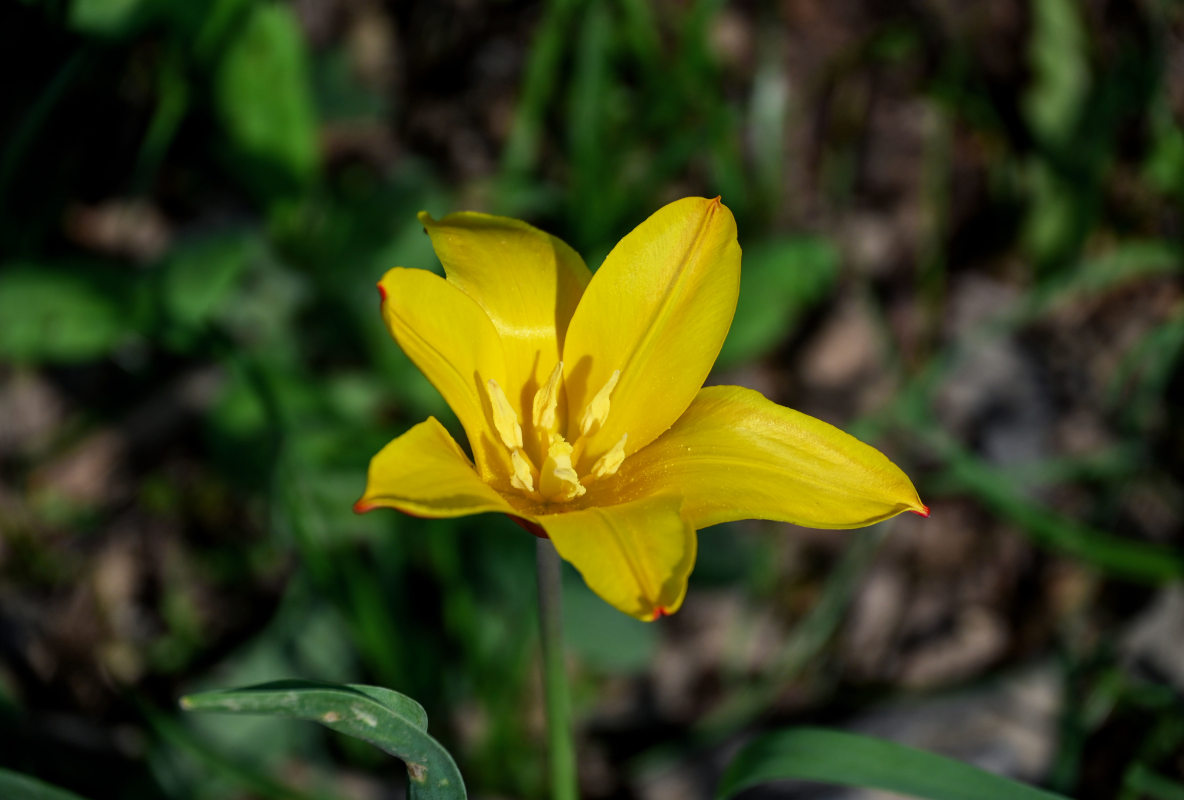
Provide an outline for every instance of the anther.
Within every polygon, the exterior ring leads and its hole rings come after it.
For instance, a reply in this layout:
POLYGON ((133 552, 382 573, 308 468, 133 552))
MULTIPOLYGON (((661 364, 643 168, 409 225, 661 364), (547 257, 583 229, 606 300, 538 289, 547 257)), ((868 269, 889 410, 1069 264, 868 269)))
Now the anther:
POLYGON ((522 429, 516 415, 500 385, 493 379, 488 379, 487 384, 488 393, 491 403, 494 427, 504 445, 512 451, 523 448, 522 429))
POLYGON ((511 464, 513 471, 511 478, 511 485, 522 492, 533 493, 534 489, 533 472, 532 466, 521 450, 514 450, 511 454, 511 464))
POLYGON ((580 430, 582 435, 587 436, 593 434, 602 427, 609 413, 611 395, 620 378, 620 370, 615 370, 604 385, 591 400, 585 409, 580 422, 580 430))
POLYGON ((557 421, 557 411, 559 395, 559 385, 562 378, 562 370, 563 364, 561 360, 553 369, 545 385, 536 392, 533 402, 533 421, 536 431, 550 432, 555 430, 557 421))
POLYGON ((627 433, 622 435, 616 443, 594 463, 591 469, 591 474, 595 479, 610 476, 616 473, 625 459, 625 447, 628 437, 627 433))

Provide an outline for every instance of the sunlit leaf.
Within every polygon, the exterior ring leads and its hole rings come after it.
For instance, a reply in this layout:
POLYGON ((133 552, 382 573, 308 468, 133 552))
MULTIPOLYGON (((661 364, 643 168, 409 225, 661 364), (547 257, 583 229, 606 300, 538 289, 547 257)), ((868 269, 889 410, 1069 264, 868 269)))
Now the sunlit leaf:
POLYGON ((879 789, 926 800, 1065 800, 1061 796, 1020 783, 955 760, 881 739, 844 732, 813 728, 796 728, 765 735, 748 744, 732 762, 725 774, 716 796, 720 800, 736 796, 745 789, 772 781, 797 780, 879 789))
POLYGON ((288 5, 267 3, 254 6, 234 31, 215 73, 215 104, 241 170, 240 177, 253 189, 269 197, 286 195, 306 185, 314 175, 318 162, 317 129, 308 76, 308 58, 302 35, 288 5))

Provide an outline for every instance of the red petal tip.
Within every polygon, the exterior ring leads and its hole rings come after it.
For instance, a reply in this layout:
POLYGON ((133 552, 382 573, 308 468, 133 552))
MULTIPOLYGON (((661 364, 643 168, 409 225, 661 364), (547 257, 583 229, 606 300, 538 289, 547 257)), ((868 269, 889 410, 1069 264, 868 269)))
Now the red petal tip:
POLYGON ((385 289, 381 282, 375 285, 376 286, 380 295, 381 302, 385 302, 387 298, 387 294, 385 289))
POLYGON ((930 509, 928 506, 922 505, 922 510, 916 510, 910 509, 910 512, 915 514, 923 518, 928 518, 930 515, 930 509))
POLYGON ((655 610, 653 620, 656 621, 662 618, 670 615, 668 611, 663 606, 658 606, 655 610))
POLYGON ((528 532, 540 539, 548 539, 549 537, 541 526, 534 522, 523 518, 511 515, 507 515, 515 523, 528 532))
POLYGON ((375 505, 365 503, 363 500, 359 500, 352 506, 354 513, 359 514, 365 513, 376 507, 375 505))

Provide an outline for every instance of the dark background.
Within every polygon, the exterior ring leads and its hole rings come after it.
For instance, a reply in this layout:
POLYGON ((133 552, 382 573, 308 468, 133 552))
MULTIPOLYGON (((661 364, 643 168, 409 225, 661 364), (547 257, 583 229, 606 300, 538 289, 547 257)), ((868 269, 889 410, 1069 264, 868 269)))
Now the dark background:
MULTIPOLYGON (((568 573, 564 599, 585 798, 710 798, 721 767, 748 734, 799 722, 848 727, 950 754, 1082 798, 1184 798, 1184 592, 1181 588, 1184 307, 1180 238, 1184 195, 1184 10, 1178 2, 784 0, 780 2, 245 0, 4 0, 0 13, 0 763, 95 798, 397 798, 403 767, 372 749, 306 723, 180 714, 175 699, 187 692, 288 677, 382 684, 418 698, 477 798, 543 798, 545 742, 537 669, 532 538, 498 516, 439 522, 352 512, 372 453, 428 413, 456 422, 382 328, 373 284, 389 266, 437 266, 414 213, 475 209, 521 217, 567 239, 594 267, 616 240, 663 203, 686 194, 721 195, 737 217, 744 254, 740 309, 712 382, 741 383, 874 442, 911 475, 933 512, 857 532, 821 532, 759 522, 706 529, 684 610, 652 626, 615 613, 568 573)), ((751 797, 850 797, 816 787, 784 787, 751 797)))

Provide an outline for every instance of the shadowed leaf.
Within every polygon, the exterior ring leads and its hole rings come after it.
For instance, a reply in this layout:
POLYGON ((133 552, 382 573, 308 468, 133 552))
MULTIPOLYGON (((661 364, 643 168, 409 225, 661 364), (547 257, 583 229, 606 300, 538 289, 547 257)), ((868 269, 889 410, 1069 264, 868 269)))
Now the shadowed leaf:
POLYGON ((245 688, 200 693, 182 698, 181 705, 187 710, 243 714, 260 714, 316 721, 334 730, 366 741, 406 762, 409 778, 409 795, 412 800, 463 800, 466 796, 463 781, 453 759, 437 741, 427 734, 427 717, 422 707, 412 699, 391 690, 372 686, 323 684, 304 681, 279 681, 245 688))
POLYGON ((716 796, 720 800, 737 796, 745 789, 771 781, 800 780, 879 789, 928 800, 1065 800, 1061 796, 1025 785, 955 760, 881 739, 844 732, 812 728, 796 728, 765 735, 748 744, 734 760, 725 774, 716 796))
POLYGON ((0 768, 0 796, 8 800, 82 800, 81 796, 42 782, 31 777, 0 768))

